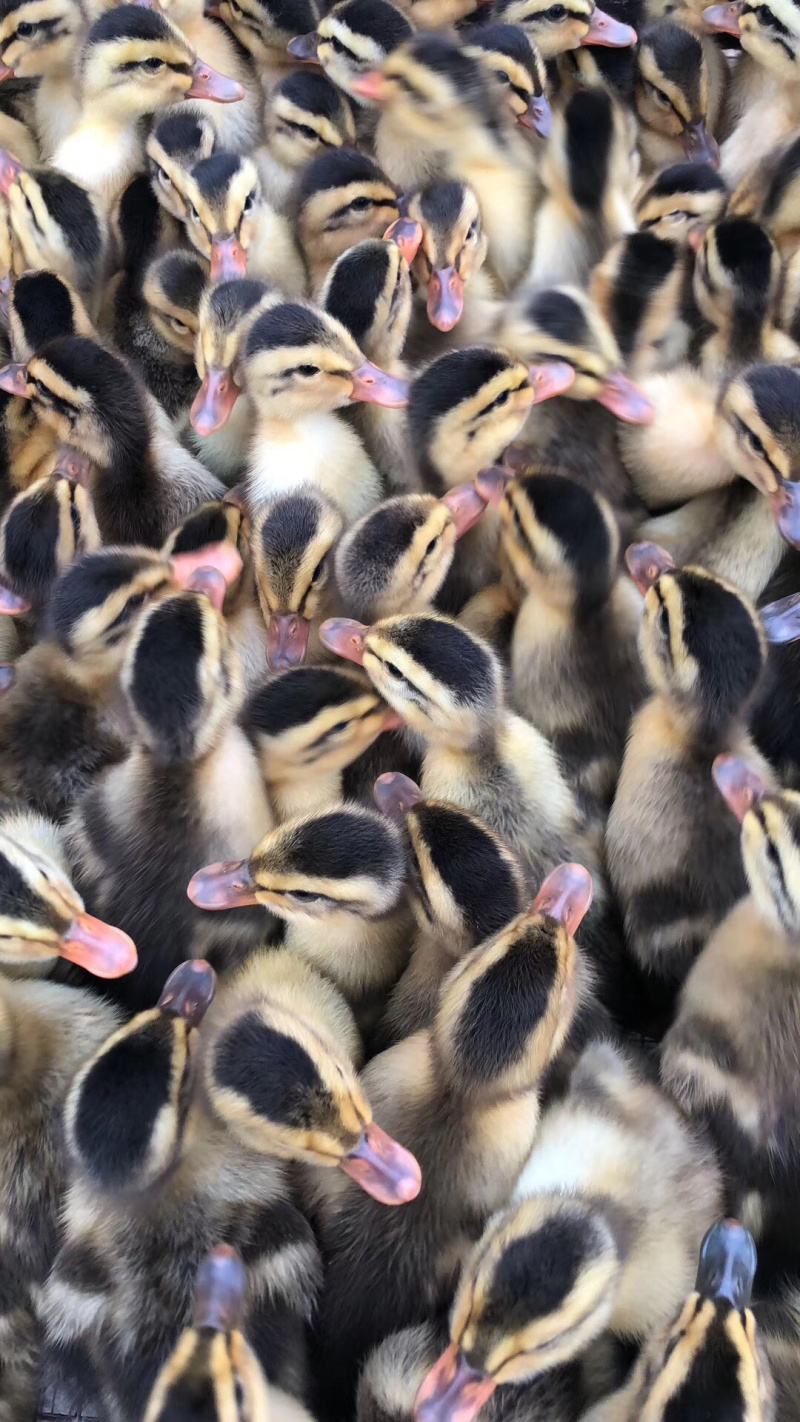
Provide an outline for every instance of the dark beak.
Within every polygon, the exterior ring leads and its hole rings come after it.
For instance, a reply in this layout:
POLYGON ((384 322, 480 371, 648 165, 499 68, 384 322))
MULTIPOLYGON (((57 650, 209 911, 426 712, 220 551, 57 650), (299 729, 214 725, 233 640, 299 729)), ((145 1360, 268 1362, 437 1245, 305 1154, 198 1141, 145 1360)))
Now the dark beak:
POLYGON ((793 641, 800 637, 800 594, 791 594, 761 607, 759 613, 769 641, 775 644, 781 644, 793 641))
POLYGON ((719 145, 709 131, 706 122, 702 120, 686 127, 683 137, 683 144, 687 159, 691 162, 708 164, 715 169, 719 167, 720 157, 719 145))
POLYGON ((378 777, 374 783, 373 794, 377 806, 385 816, 398 824, 402 825, 409 810, 424 799, 423 793, 418 785, 409 777, 399 772, 387 772, 378 777))
POLYGON ((319 64, 318 49, 318 35, 315 30, 304 35, 298 36, 289 41, 287 48, 289 54, 305 63, 319 64))
POLYGON ((158 1005, 160 1010, 174 1017, 181 1017, 192 1027, 198 1028, 213 999, 216 989, 216 973, 209 963, 201 959, 183 961, 170 975, 159 998, 158 1005))
POLYGON ((751 1234, 734 1219, 720 1221, 710 1228, 702 1242, 696 1284, 696 1291, 706 1298, 726 1300, 739 1312, 749 1305, 757 1264, 756 1247, 751 1234))
POLYGON ((702 13, 702 19, 709 30, 725 33, 738 37, 740 32, 739 21, 744 9, 744 0, 734 0, 734 3, 725 3, 713 5, 705 9, 702 13))
POLYGON ((226 1245, 218 1245, 204 1260, 198 1272, 194 1296, 193 1322, 196 1328, 207 1328, 222 1333, 240 1331, 244 1323, 247 1288, 247 1272, 241 1259, 234 1249, 226 1245))

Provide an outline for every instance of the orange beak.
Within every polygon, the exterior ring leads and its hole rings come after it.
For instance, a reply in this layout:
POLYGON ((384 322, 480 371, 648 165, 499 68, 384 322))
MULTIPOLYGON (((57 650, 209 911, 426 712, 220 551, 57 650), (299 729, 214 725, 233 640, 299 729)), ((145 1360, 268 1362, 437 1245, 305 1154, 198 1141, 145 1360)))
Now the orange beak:
POLYGON ((352 94, 378 104, 386 98, 386 81, 384 75, 379 71, 369 71, 363 75, 359 76, 350 81, 350 90, 352 94))

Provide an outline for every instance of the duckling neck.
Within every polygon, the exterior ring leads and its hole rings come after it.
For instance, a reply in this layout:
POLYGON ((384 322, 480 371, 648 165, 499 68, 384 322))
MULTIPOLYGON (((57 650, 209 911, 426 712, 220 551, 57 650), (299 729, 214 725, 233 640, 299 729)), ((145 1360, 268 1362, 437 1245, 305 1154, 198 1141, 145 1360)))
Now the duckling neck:
POLYGON ((342 771, 335 770, 327 772, 314 765, 302 768, 293 767, 277 772, 267 764, 263 772, 268 786, 269 798, 279 822, 303 815, 317 813, 341 803, 342 797, 342 771))
POLYGON ((664 694, 662 698, 664 714, 672 726, 678 738, 694 749, 705 758, 711 759, 730 744, 735 736, 738 718, 735 712, 723 712, 713 700, 694 701, 680 698, 673 694, 664 694))
POLYGON ((105 468, 96 470, 92 483, 92 500, 103 541, 107 543, 138 543, 153 547, 159 547, 165 535, 161 519, 159 479, 152 442, 152 432, 145 406, 129 391, 130 404, 126 403, 106 425, 111 432, 111 459, 105 468))
POLYGON ((129 180, 139 171, 142 165, 142 142, 140 128, 130 114, 118 113, 108 107, 107 97, 99 96, 85 101, 76 124, 57 146, 51 161, 53 167, 89 189, 103 204, 108 211, 129 180))

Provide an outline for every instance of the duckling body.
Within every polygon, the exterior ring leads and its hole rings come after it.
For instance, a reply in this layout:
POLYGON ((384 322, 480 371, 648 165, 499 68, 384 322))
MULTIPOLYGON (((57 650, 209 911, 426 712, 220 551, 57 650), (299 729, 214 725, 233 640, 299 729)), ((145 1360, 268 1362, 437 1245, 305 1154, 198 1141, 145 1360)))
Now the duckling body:
MULTIPOLYGON (((27 10, 24 4, 9 5, 4 13, 0 30, 0 50, 7 77, 38 78, 33 99, 33 123, 42 160, 48 161, 59 142, 79 118, 80 106, 74 83, 74 62, 86 25, 86 16, 82 6, 72 0, 61 0, 55 7, 37 3, 27 10)), ((29 160, 12 141, 7 145, 24 163, 29 160)))
POLYGON ((194 364, 202 382, 191 410, 191 429, 187 436, 204 464, 229 485, 235 485, 245 472, 248 448, 252 438, 254 415, 252 404, 237 382, 238 366, 248 328, 262 307, 277 299, 266 284, 249 277, 208 285, 200 302, 194 364))
POLYGON ((764 228, 747 218, 732 218, 716 224, 708 230, 696 258, 693 286, 695 301, 703 317, 715 329, 701 343, 698 362, 704 374, 716 380, 747 365, 763 361, 790 362, 800 355, 792 340, 777 328, 777 303, 781 266, 778 252, 764 228))

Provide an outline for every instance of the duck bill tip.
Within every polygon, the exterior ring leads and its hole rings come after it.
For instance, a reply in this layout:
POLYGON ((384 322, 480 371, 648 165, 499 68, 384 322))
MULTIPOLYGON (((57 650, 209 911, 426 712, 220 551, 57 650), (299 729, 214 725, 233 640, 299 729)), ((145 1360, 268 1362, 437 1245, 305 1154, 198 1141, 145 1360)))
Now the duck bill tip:
POLYGON ((742 757, 727 753, 716 756, 712 766, 713 778, 728 806, 740 822, 744 819, 745 815, 758 803, 768 788, 766 782, 757 769, 742 757))
POLYGON ((26 366, 21 363, 10 363, 0 369, 0 389, 11 395, 25 399, 30 398, 28 387, 26 366))
POLYGON ((224 426, 230 417, 241 392, 228 369, 209 368, 205 376, 191 407, 190 420, 192 427, 201 438, 209 436, 224 426))
POLYGON ((373 787, 373 796, 378 809, 389 819, 402 826, 409 811, 425 799, 418 784, 409 777, 399 772, 386 772, 377 778, 373 787))
POLYGON ((705 8, 702 12, 702 21, 709 31, 729 34, 738 37, 740 33, 739 21, 744 8, 743 0, 733 0, 733 3, 716 4, 705 8))
POLYGON ((443 333, 450 332, 462 318, 464 310, 464 280, 453 266, 445 268, 435 268, 429 277, 427 299, 427 311, 430 324, 443 333))
POLYGON ((580 41, 580 46, 590 46, 624 48, 634 46, 638 38, 636 30, 629 25, 618 21, 602 10, 596 7, 592 14, 588 31, 580 41))
POLYGON ((479 522, 489 502, 475 482, 453 487, 443 496, 441 501, 447 508, 453 521, 456 539, 461 538, 479 522))
POLYGON ((401 378, 393 376, 369 361, 365 361, 352 371, 350 401, 373 403, 386 408, 404 408, 408 403, 409 383, 401 378))
POLYGON ((590 908, 593 897, 593 883, 591 875, 585 867, 577 863, 561 864, 549 874, 540 888, 531 906, 531 913, 544 913, 560 922, 569 937, 573 937, 590 908))
POLYGON ((781 536, 792 546, 800 548, 800 482, 781 480, 779 487, 769 495, 772 513, 781 536))
POLYGON ((228 589, 228 585, 222 573, 216 568, 212 566, 201 566, 192 573, 186 583, 186 590, 200 594, 208 598, 217 611, 222 613, 228 589))
POLYGON ((220 103, 233 103, 241 101, 245 96, 245 91, 242 85, 215 70, 212 66, 199 59, 194 62, 192 73, 192 81, 189 89, 184 92, 184 99, 203 99, 220 103))
POLYGON ((270 670, 284 670, 301 666, 306 659, 311 623, 298 614, 281 615, 273 614, 269 620, 267 634, 267 662, 270 670))
POLYGON ((257 886, 250 872, 248 860, 225 862, 209 865, 197 872, 191 879, 187 888, 187 894, 192 903, 202 909, 212 911, 254 906, 258 905, 257 886))
POLYGON ((193 1320, 196 1328, 207 1328, 220 1333, 241 1332, 245 1317, 248 1280, 247 1271, 239 1255, 230 1245, 218 1245, 204 1260, 199 1269, 195 1285, 193 1308, 193 1320))
POLYGON ((414 1416, 417 1422, 473 1422, 497 1387, 493 1378, 469 1365, 457 1344, 451 1343, 434 1365, 420 1386, 414 1402, 414 1416))
POLYGON ((654 417, 654 409, 647 395, 633 382, 621 372, 613 372, 604 381, 596 397, 598 403, 619 419, 626 423, 641 425, 651 423, 654 417))
POLYGON ((130 973, 137 965, 137 952, 135 944, 128 934, 84 912, 76 915, 60 939, 58 952, 60 956, 99 978, 114 979, 130 973))
POLYGON ((383 240, 392 242, 398 247, 408 266, 412 265, 417 255, 423 236, 423 229, 421 223, 407 216, 402 216, 391 223, 383 235, 383 240))
POLYGON ((783 644, 797 640, 800 635, 800 594, 795 593, 762 606, 758 611, 768 639, 772 644, 783 644))
POLYGON ((320 640, 325 647, 336 654, 359 665, 363 665, 364 647, 368 626, 355 620, 344 618, 333 618, 323 622, 319 629, 320 640))
POLYGON ((725 1300, 740 1312, 749 1306, 757 1265, 757 1249, 751 1233, 735 1219, 724 1219, 716 1222, 707 1232, 701 1245, 695 1289, 702 1297, 717 1300, 725 1300))
POLYGON ((192 1027, 199 1026, 215 995, 217 980, 213 967, 204 959, 186 960, 177 966, 167 979, 157 1004, 158 1008, 168 1015, 185 1020, 192 1027))
POLYGON ((24 170, 23 165, 17 157, 7 149, 0 149, 0 191, 7 197, 12 187, 18 182, 20 175, 24 170))
POLYGON ((683 141, 684 152, 688 160, 693 163, 705 164, 715 169, 719 168, 720 160, 720 151, 719 146, 703 120, 687 127, 684 134, 683 141))
POLYGON ((290 40, 287 46, 288 53, 294 58, 308 64, 320 64, 318 49, 319 38, 316 30, 306 34, 297 36, 290 40))
POLYGON ((672 569, 675 565, 671 555, 657 544, 650 542, 642 542, 629 545, 625 553, 625 562, 632 581, 644 596, 663 573, 672 569))
POLYGON ((415 1157, 373 1122, 366 1127, 355 1148, 339 1161, 339 1168, 359 1185, 362 1190, 385 1205, 398 1206, 410 1203, 418 1196, 421 1186, 421 1171, 415 1157))
POLYGON ((538 404, 567 392, 575 381, 575 369, 564 361, 551 361, 536 364, 529 367, 529 376, 533 392, 533 403, 538 404))
POLYGON ((535 132, 544 139, 548 138, 551 134, 553 117, 551 107, 545 95, 530 99, 525 110, 518 117, 518 125, 535 132))
POLYGON ((12 616, 24 615, 32 610, 32 604, 26 599, 20 596, 5 586, 0 586, 0 614, 12 616))

